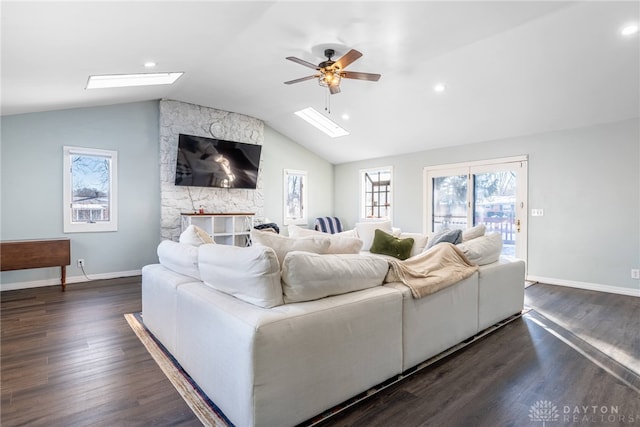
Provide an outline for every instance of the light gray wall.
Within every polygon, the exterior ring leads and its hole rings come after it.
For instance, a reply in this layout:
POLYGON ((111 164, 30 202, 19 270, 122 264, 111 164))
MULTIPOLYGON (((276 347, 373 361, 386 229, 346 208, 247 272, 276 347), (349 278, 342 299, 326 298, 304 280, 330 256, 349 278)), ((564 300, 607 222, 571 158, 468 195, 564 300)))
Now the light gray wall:
POLYGON ((286 234, 286 227, 282 226, 284 205, 283 169, 294 169, 307 171, 307 195, 308 199, 307 210, 308 225, 312 227, 315 217, 332 215, 334 210, 333 199, 334 184, 333 177, 333 165, 322 158, 314 154, 295 142, 265 125, 264 132, 264 140, 262 156, 263 164, 265 220, 279 224, 281 228, 281 233, 286 234))
POLYGON ((335 214, 352 226, 358 218, 358 173, 359 169, 390 165, 394 167, 394 225, 408 231, 422 231, 424 210, 423 189, 423 169, 427 166, 521 155, 529 155, 529 208, 544 208, 544 216, 529 218, 528 251, 528 275, 640 290, 640 281, 631 279, 630 270, 640 266, 640 120, 634 119, 609 124, 490 142, 481 143, 339 165, 335 166, 335 214))
MULTIPOLYGON (((308 172, 309 226, 315 217, 336 214, 351 228, 358 217, 358 173, 360 168, 394 166, 394 225, 410 231, 421 231, 423 219, 423 168, 427 166, 527 154, 529 158, 529 208, 543 208, 546 216, 529 218, 529 275, 621 287, 636 290, 640 288, 640 281, 630 279, 630 269, 640 267, 640 122, 636 119, 617 123, 430 151, 334 166, 267 126, 264 131, 263 166, 265 218, 282 225, 283 198, 282 169, 302 169, 308 172)), ((160 239, 159 139, 158 101, 9 116, 1 117, 1 178, 0 237, 4 240, 37 238, 70 237, 72 241, 72 265, 67 269, 70 277, 82 276, 75 266, 75 258, 85 258, 87 273, 95 275, 139 270, 143 265, 157 261, 155 249, 160 239), (117 150, 119 154, 119 231, 111 233, 85 233, 63 234, 62 229, 62 145, 72 145, 117 150)), ((58 269, 33 270, 0 273, 0 282, 5 283, 57 280, 58 269)))
MULTIPOLYGON (((159 196, 158 125, 158 102, 142 102, 121 105, 8 116, 1 117, 1 190, 1 223, 0 232, 2 240, 66 237, 71 239, 71 266, 66 269, 70 278, 83 275, 75 266, 76 258, 85 258, 85 271, 90 275, 139 270, 144 265, 157 260, 155 249, 159 241, 160 215, 159 196), (118 232, 64 234, 62 202, 63 190, 63 145, 116 150, 118 154, 119 204, 118 232)), ((0 279, 2 283, 28 282, 60 278, 58 268, 2 272, 0 279)))
MULTIPOLYGON (((74 266, 76 258, 85 258, 87 274, 92 277, 109 276, 139 271, 143 265, 157 262, 156 247, 160 240, 161 218, 159 132, 159 101, 8 116, 1 117, 1 161, 0 238, 4 240, 67 237, 71 239, 71 265, 66 269, 70 282, 82 280, 82 272, 74 266), (63 233, 62 204, 62 149, 64 145, 118 150, 119 157, 119 230, 111 233, 63 233)), ((333 165, 265 125, 262 158, 261 180, 264 186, 264 214, 269 220, 282 225, 283 207, 283 169, 299 169, 308 171, 309 219, 333 214, 333 165)), ((22 283, 56 283, 59 279, 58 267, 0 273, 0 283, 17 287, 22 283)))

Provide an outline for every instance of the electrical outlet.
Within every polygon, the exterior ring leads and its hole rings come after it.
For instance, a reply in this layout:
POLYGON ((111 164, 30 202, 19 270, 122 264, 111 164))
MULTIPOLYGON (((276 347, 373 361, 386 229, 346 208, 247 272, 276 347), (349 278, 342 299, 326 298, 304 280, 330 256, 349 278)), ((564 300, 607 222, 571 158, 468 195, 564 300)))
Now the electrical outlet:
POLYGON ((83 268, 85 264, 85 260, 83 259, 77 259, 77 267, 79 268, 83 268))
POLYGON ((632 269, 631 271, 631 275, 632 279, 640 279, 640 269, 632 269))

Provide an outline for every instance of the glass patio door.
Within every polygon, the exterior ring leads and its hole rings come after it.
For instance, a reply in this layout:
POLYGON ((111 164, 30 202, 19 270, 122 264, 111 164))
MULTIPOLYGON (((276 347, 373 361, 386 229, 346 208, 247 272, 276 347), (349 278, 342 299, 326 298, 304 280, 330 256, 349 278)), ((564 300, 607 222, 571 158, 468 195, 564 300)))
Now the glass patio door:
POLYGON ((464 229, 468 228, 469 220, 469 181, 468 168, 453 168, 436 173, 431 176, 429 184, 431 185, 432 191, 431 205, 433 213, 430 218, 431 226, 429 231, 436 232, 447 229, 464 229))
POLYGON ((450 165, 425 169, 426 207, 426 229, 430 232, 437 232, 446 229, 465 229, 481 224, 486 225, 487 233, 496 232, 501 234, 503 242, 503 255, 514 256, 526 260, 527 236, 527 157, 522 157, 464 164, 450 165))

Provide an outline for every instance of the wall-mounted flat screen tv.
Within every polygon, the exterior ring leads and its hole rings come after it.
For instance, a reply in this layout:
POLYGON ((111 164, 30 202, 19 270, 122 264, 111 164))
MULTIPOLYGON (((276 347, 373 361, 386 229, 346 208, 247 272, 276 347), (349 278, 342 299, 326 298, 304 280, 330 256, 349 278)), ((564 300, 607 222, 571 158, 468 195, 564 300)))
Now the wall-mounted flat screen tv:
POLYGON ((257 145, 183 134, 179 134, 179 138, 176 167, 175 185, 186 186, 255 189, 257 185, 258 172, 262 146, 257 145))

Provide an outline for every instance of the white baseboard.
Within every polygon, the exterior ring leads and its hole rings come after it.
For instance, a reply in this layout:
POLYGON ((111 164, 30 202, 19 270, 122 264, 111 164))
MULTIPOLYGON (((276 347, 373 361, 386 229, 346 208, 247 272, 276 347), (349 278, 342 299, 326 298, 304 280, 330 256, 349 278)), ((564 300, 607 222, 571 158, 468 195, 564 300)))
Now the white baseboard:
POLYGON ((640 297, 640 289, 633 289, 608 285, 566 280, 546 277, 534 276, 529 275, 526 279, 532 281, 546 284, 555 285, 588 290, 618 294, 629 296, 640 297))
MULTIPOLYGON (((94 274, 88 275, 89 280, 84 276, 72 276, 66 278, 66 284, 86 282, 96 280, 109 279, 125 277, 137 276, 141 275, 141 270, 128 271, 107 273, 94 274)), ((51 286, 60 286, 60 277, 56 278, 33 281, 8 283, 4 283, 0 284, 0 290, 3 291, 24 289, 51 286)))

